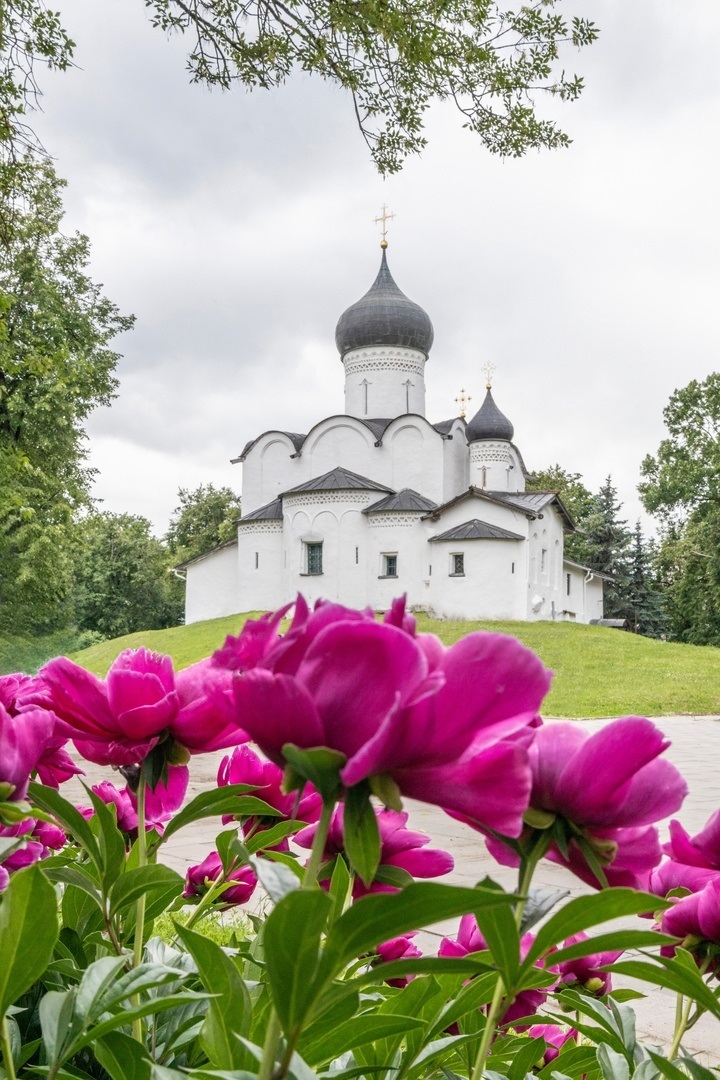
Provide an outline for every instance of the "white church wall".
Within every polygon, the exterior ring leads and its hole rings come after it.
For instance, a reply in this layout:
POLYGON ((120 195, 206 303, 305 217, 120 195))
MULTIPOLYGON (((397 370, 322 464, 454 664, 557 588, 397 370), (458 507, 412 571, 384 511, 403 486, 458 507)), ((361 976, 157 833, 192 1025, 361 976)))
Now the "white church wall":
POLYGON ((451 540, 429 544, 432 555, 429 594, 429 612, 437 617, 464 620, 489 619, 522 620, 525 614, 525 541, 475 540, 471 541, 451 540), (464 572, 461 576, 454 573, 455 565, 454 555, 463 555, 464 572))
POLYGON ((520 511, 490 500, 470 495, 443 511, 437 520, 427 519, 431 527, 430 535, 437 535, 469 520, 476 519, 518 534, 523 538, 528 535, 528 517, 520 511))
POLYGON ((189 624, 203 620, 217 618, 236 613, 240 610, 238 599, 238 547, 233 543, 222 547, 190 564, 186 571, 185 623, 189 624))
POLYGON ((371 500, 371 493, 359 491, 327 491, 314 493, 302 493, 284 498, 286 514, 284 533, 286 565, 282 578, 285 598, 289 599, 300 590, 310 602, 323 598, 362 605, 364 592, 363 563, 359 558, 364 546, 365 519, 361 512, 371 500), (308 573, 308 544, 322 544, 322 574, 308 573), (351 592, 357 596, 357 602, 349 599, 351 592), (355 547, 358 547, 358 563, 355 562, 355 547))
POLYGON ((396 596, 406 593, 408 606, 426 608, 428 601, 425 580, 428 576, 426 532, 416 513, 383 513, 367 515, 367 547, 368 551, 366 568, 367 594, 369 601, 376 610, 387 610, 396 596), (388 559, 395 559, 396 576, 387 576, 388 559))
POLYGON ((530 522, 530 532, 528 572, 527 618, 531 620, 546 620, 559 619, 566 606, 566 580, 563 575, 563 547, 564 543, 563 520, 553 506, 547 506, 540 517, 530 522))
POLYGON ((405 413, 416 413, 425 416, 425 355, 419 351, 401 347, 366 347, 349 351, 343 359, 345 371, 345 411, 350 415, 362 418, 382 417, 389 418, 405 413))
POLYGON ((469 468, 470 484, 481 489, 509 492, 523 491, 526 487, 518 454, 509 442, 503 441, 480 440, 469 444, 469 468))
POLYGON ((459 419, 453 426, 450 433, 452 438, 442 440, 443 470, 443 485, 442 498, 437 502, 445 502, 460 494, 467 489, 470 483, 469 476, 469 458, 464 425, 459 419))
MULTIPOLYGON (((285 488, 293 485, 287 481, 293 472, 294 462, 291 457, 295 452, 294 444, 285 434, 277 432, 267 432, 259 438, 248 453, 242 465, 242 513, 247 514, 272 501, 285 488)), ((298 483, 303 477, 298 477, 298 483)))
POLYGON ((283 559, 283 530, 281 520, 249 522, 238 527, 238 597, 241 611, 258 610, 264 611, 280 607, 286 600, 283 591, 282 573, 283 559))
POLYGON ((320 423, 310 432, 302 450, 303 475, 295 484, 321 475, 340 465, 345 468, 382 483, 388 481, 378 473, 378 465, 382 465, 378 457, 378 448, 374 447, 375 436, 366 426, 350 417, 332 417, 320 423))

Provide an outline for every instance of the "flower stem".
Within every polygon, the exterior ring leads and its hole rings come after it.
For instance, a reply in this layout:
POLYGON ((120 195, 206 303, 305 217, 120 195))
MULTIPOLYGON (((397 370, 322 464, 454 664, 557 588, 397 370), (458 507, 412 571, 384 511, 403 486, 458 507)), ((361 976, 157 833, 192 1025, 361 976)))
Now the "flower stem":
MULTIPOLYGON (((498 974, 494 995, 488 1012, 486 1024, 470 1080, 481 1080, 496 1031, 497 1025, 502 1015, 506 989, 501 975, 498 974)), ((521 860, 517 890, 520 897, 514 905, 515 921, 519 931, 521 926, 529 889, 533 874, 538 862, 548 848, 546 843, 537 843, 530 854, 521 860)))
MULTIPOLYGON (((147 840, 145 828, 145 808, 146 780, 141 770, 137 792, 138 842, 138 868, 147 865, 147 840)), ((134 967, 140 966, 143 956, 143 943, 145 924, 146 896, 144 892, 138 899, 136 905, 136 912, 133 963, 134 967)), ((133 1035, 138 1041, 143 1042, 143 1027, 142 1018, 137 1018, 133 1024, 133 1035)), ((134 996, 133 1002, 136 1006, 140 1004, 140 994, 134 996)))
POLYGON ((335 803, 331 801, 323 804, 322 812, 313 841, 310 857, 306 866, 302 884, 304 888, 314 886, 317 882, 317 877, 323 858, 326 843, 335 803))
POLYGON ((7 1080, 16 1080, 16 1075, 12 1053, 9 1032, 7 1024, 7 1019, 4 1015, 0 1027, 0 1041, 2 1048, 4 1066, 7 1080))
MULTIPOLYGON (((693 1005, 693 1001, 689 997, 686 1002, 681 994, 677 994, 677 1000, 675 1026, 672 1043, 668 1055, 668 1060, 673 1062, 680 1048, 682 1039, 688 1027, 688 1023, 693 1005)), ((701 976, 705 974, 708 968, 710 962, 707 958, 699 969, 701 976)))
POLYGON ((271 1080, 281 1035, 281 1026, 275 1008, 272 1006, 266 1032, 262 1059, 258 1076, 258 1080, 271 1080))

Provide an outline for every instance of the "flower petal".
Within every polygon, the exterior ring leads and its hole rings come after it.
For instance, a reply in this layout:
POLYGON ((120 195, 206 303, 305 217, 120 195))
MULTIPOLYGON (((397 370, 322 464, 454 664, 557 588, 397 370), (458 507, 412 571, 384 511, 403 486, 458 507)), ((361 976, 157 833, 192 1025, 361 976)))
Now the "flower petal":
POLYGON ((291 676, 274 674, 262 668, 255 668, 234 679, 233 691, 237 714, 237 722, 276 764, 283 765, 282 746, 289 742, 307 748, 325 745, 325 736, 314 701, 305 689, 291 676))

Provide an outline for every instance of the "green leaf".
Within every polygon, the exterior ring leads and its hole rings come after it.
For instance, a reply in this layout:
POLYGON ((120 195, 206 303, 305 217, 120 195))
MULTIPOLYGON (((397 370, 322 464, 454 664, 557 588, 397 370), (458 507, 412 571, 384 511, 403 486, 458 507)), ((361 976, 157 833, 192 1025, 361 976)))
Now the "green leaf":
POLYGON ((612 965, 613 972, 630 976, 663 987, 690 998, 720 1020, 720 1003, 705 983, 697 970, 691 971, 674 958, 655 957, 656 962, 631 960, 619 961, 612 965))
POLYGON ((353 868, 366 887, 371 884, 380 861, 381 845, 378 822, 370 800, 370 788, 365 782, 348 789, 345 794, 343 824, 344 847, 353 868))
POLYGON ((415 882, 413 876, 401 867, 387 864, 380 864, 377 869, 374 876, 374 881, 383 884, 389 885, 397 889, 402 889, 415 882))
POLYGON ((125 839, 118 827, 115 808, 107 804, 94 792, 86 786, 86 790, 94 808, 96 821, 99 825, 99 848, 101 860, 100 877, 104 892, 106 895, 120 875, 125 864, 126 858, 125 839))
POLYGON ((252 857, 248 861, 261 884, 273 902, 277 903, 289 894, 300 888, 300 878, 293 870, 283 863, 256 857, 252 857))
POLYGON ((249 854, 254 854, 266 848, 272 848, 288 837, 293 835, 307 826, 304 822, 296 821, 283 821, 267 829, 260 829, 243 842, 249 854))
POLYGON ((530 889, 524 907, 520 931, 522 935, 543 918, 562 900, 571 894, 569 889, 557 889, 537 886, 530 889))
POLYGON ((342 790, 340 771, 348 759, 342 753, 325 747, 303 749, 291 743, 286 743, 282 748, 282 754, 290 768, 286 773, 283 786, 286 791, 301 789, 307 781, 312 783, 320 794, 325 804, 336 801, 342 790))
POLYGON ((72 1033, 76 988, 65 991, 50 991, 43 996, 39 1005, 39 1016, 43 1042, 47 1059, 50 1064, 61 1061, 64 1049, 72 1033))
POLYGON ((320 953, 320 943, 332 906, 332 900, 320 889, 296 891, 284 897, 276 906, 266 921, 264 936, 265 957, 273 1002, 284 1031, 289 1035, 299 1029, 321 987, 315 985, 320 953))
POLYGON ((110 912, 111 917, 136 902, 139 897, 161 890, 164 896, 178 896, 183 891, 184 880, 177 872, 166 866, 159 864, 152 864, 125 871, 112 886, 109 896, 110 912))
MULTIPOLYGON (((619 930, 614 932, 598 935, 570 946, 553 951, 551 958, 552 965, 569 960, 606 952, 675 944, 677 938, 651 930, 619 930)), ((613 971, 614 965, 605 965, 613 971)))
POLYGON ((372 894, 358 900, 335 924, 328 935, 321 967, 322 978, 329 980, 340 972, 346 963, 376 948, 379 943, 437 922, 471 912, 477 915, 488 907, 508 905, 518 898, 504 893, 479 887, 472 889, 427 882, 417 882, 396 894, 372 894))
POLYGON ((34 865, 13 874, 0 904, 0 955, 2 959, 0 966, 0 1019, 5 1016, 9 1007, 28 991, 41 976, 50 962, 59 932, 56 892, 38 866, 34 865))
MULTIPOLYGON (((676 1065, 660 1055, 648 1050, 650 1058, 661 1074, 669 1080, 687 1080, 686 1074, 676 1065)), ((711 1074, 715 1080, 717 1080, 715 1074, 711 1074)))
POLYGON ((89 856, 99 871, 101 870, 101 859, 99 847, 94 833, 89 823, 72 804, 67 801, 54 789, 32 782, 29 786, 29 794, 34 804, 51 814, 68 833, 76 840, 89 856))
POLYGON ((417 1018, 394 1014, 388 1015, 364 1013, 338 1025, 333 1031, 324 1033, 322 1037, 303 1045, 301 1050, 303 1059, 313 1066, 328 1062, 344 1053, 354 1050, 369 1043, 392 1036, 401 1035, 423 1026, 423 1021, 417 1018))
MULTIPOLYGON (((520 939, 514 913, 508 904, 485 908, 475 916, 494 962, 502 975, 506 990, 510 991, 515 986, 520 964, 520 939)), ((504 894, 502 888, 491 879, 487 878, 480 883, 481 887, 504 894)))
POLYGON ((176 924, 176 932, 196 962, 200 978, 206 991, 213 996, 209 1003, 208 1013, 201 1031, 201 1044, 210 1061, 220 1069, 242 1069, 247 1063, 247 1053, 236 1035, 247 1036, 250 1027, 251 1011, 250 997, 245 983, 236 966, 219 945, 200 934, 176 924))
POLYGON ((604 1080, 630 1080, 630 1070, 626 1056, 610 1048, 609 1046, 603 1044, 597 1047, 597 1056, 598 1062, 601 1068, 604 1080))
POLYGON ((497 976, 494 971, 490 971, 485 974, 473 979, 465 986, 450 1000, 430 1026, 427 1034, 427 1038, 433 1038, 440 1034, 468 1013, 474 1011, 491 1002, 497 985, 497 976))
POLYGON ((255 789, 253 785, 236 784, 216 788, 199 794, 168 822, 162 838, 164 843, 180 829, 193 822, 209 817, 215 817, 231 814, 235 816, 265 816, 276 817, 280 816, 280 812, 258 798, 244 794, 255 789))
POLYGON ((329 895, 333 903, 333 910, 329 920, 331 924, 342 915, 351 900, 353 884, 353 877, 349 870, 345 859, 340 856, 335 861, 329 887, 329 895))
POLYGON ((93 1051, 99 1063, 103 1067, 113 1080, 151 1080, 152 1062, 144 1046, 127 1034, 115 1031, 107 1034, 93 1044, 93 1051))
POLYGON ((669 905, 654 896, 627 888, 610 888, 591 895, 578 897, 570 901, 541 927, 531 948, 525 958, 522 968, 527 969, 553 946, 580 932, 585 931, 607 921, 620 917, 654 912, 669 905))

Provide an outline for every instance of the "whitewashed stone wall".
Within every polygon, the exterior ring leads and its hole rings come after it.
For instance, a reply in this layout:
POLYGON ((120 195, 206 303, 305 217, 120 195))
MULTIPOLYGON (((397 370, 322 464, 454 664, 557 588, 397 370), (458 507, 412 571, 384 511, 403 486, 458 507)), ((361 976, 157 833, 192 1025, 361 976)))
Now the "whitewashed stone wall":
POLYGON ((186 570, 186 591, 185 620, 187 624, 203 620, 221 617, 250 609, 240 606, 238 591, 238 552, 237 545, 231 543, 192 563, 186 570))
POLYGON ((403 347, 374 346, 355 349, 347 353, 343 359, 345 371, 345 412, 355 417, 393 417, 407 413, 416 413, 425 417, 425 355, 419 351, 403 347))

